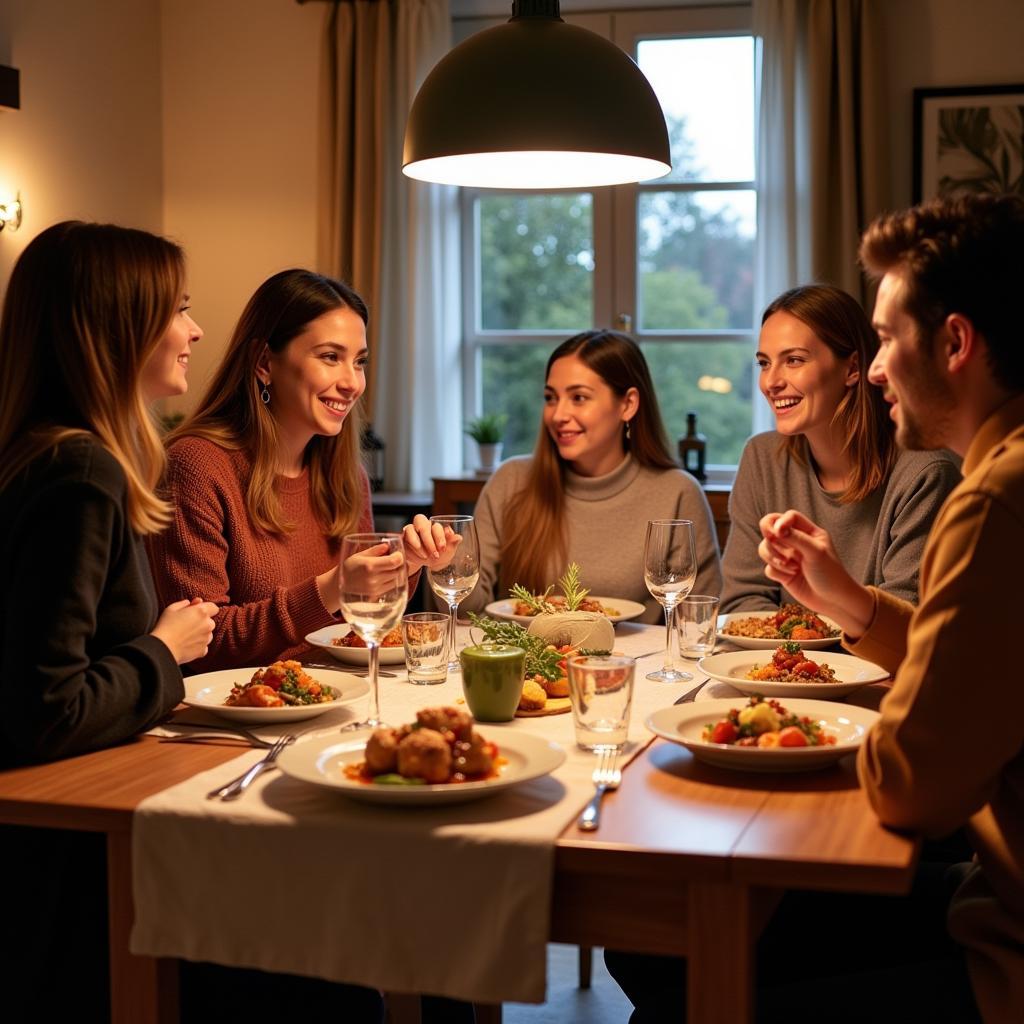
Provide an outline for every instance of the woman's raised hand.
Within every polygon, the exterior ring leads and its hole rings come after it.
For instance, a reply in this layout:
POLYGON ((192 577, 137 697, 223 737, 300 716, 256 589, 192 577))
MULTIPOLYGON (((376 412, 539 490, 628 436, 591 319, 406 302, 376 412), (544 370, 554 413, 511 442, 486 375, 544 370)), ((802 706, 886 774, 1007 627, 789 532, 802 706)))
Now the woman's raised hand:
POLYGON ((343 580, 346 592, 360 594, 371 600, 395 588, 396 584, 404 581, 406 574, 406 559, 400 550, 389 553, 389 544, 382 543, 361 550, 345 559, 340 568, 339 586, 343 580))
POLYGON ((410 575, 421 567, 426 566, 430 569, 439 569, 450 563, 455 551, 462 539, 451 528, 440 523, 432 523, 425 515, 419 514, 414 517, 413 522, 403 527, 403 538, 410 575))
POLYGON ((219 609, 215 603, 194 598, 175 602, 166 607, 151 633, 165 644, 178 664, 186 664, 206 655, 214 630, 214 616, 219 609))
POLYGON ((757 552, 766 565, 765 575, 787 589, 797 601, 832 618, 851 636, 861 636, 867 628, 874 613, 874 600, 869 590, 853 579, 840 562, 828 533, 794 509, 781 513, 771 513, 761 518, 759 526, 763 538, 757 552))

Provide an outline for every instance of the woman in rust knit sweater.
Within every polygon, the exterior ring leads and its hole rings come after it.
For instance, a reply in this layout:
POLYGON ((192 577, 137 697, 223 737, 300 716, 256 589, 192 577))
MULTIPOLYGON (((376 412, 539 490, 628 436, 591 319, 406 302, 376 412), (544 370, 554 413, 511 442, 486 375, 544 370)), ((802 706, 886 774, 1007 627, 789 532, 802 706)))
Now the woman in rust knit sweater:
MULTIPOLYGON (((339 566, 340 539, 346 534, 373 530, 369 483, 359 458, 359 399, 365 388, 367 308, 360 297, 344 283, 304 270, 294 269, 275 274, 260 286, 244 310, 221 363, 196 412, 169 437, 167 491, 175 513, 171 527, 148 544, 156 588, 165 601, 199 594, 220 606, 208 654, 187 666, 193 673, 296 656, 308 633, 338 620, 340 573, 380 579, 394 575, 401 556, 364 553, 339 566)), ((421 515, 403 530, 411 593, 423 563, 444 564, 450 539, 421 515)))

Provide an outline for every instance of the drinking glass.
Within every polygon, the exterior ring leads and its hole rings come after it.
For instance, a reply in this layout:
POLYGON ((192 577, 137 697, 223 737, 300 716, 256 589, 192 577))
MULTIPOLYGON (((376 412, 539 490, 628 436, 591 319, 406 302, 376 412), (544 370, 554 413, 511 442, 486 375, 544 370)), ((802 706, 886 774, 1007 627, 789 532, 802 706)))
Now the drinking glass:
POLYGON ((431 516, 430 522, 440 524, 454 533, 457 539, 454 553, 448 564, 441 568, 428 571, 428 581, 433 591, 448 604, 450 615, 448 658, 448 671, 453 673, 462 670, 456 652, 456 629, 458 604, 474 590, 479 578, 479 547, 475 522, 472 516, 457 515, 453 516, 431 516))
POLYGON ((677 609, 677 625, 679 636, 679 653, 683 658, 698 659, 712 653, 715 648, 719 598, 711 595, 695 595, 691 593, 680 602, 677 609))
POLYGON ((651 594, 665 609, 666 631, 665 661, 661 670, 647 674, 646 678, 657 681, 674 682, 692 680, 693 674, 675 669, 673 635, 676 619, 676 607, 692 588, 696 579, 697 563, 692 520, 654 520, 648 522, 644 553, 644 573, 646 586, 651 594))
POLYGON ((569 658, 567 667, 572 711, 577 745, 583 749, 596 751, 603 747, 612 747, 619 750, 626 744, 634 684, 635 659, 623 656, 578 655, 569 658))
POLYGON ((341 573, 340 592, 341 611, 353 629, 365 642, 369 653, 369 682, 370 692, 368 714, 365 720, 348 724, 345 729, 377 727, 383 724, 380 718, 378 685, 379 647, 381 639, 400 621, 407 602, 408 576, 402 535, 394 533, 363 533, 347 535, 343 538, 340 556, 342 566, 350 556, 373 549, 374 556, 385 556, 400 553, 403 561, 393 572, 375 582, 372 590, 366 591, 367 584, 360 584, 341 573))

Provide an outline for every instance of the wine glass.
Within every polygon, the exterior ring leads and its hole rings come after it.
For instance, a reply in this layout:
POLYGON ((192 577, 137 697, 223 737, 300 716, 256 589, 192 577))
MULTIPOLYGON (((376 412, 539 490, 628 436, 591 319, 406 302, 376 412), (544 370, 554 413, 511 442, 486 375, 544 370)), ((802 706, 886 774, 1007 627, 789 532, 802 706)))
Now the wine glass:
POLYGON ((665 609, 666 629, 666 649, 664 665, 661 670, 647 674, 648 679, 665 682, 687 681, 693 678, 692 673, 675 669, 673 634, 678 603, 691 591, 696 579, 697 563, 692 520, 654 520, 648 522, 644 553, 644 574, 646 586, 652 595, 665 609))
POLYGON ((407 603, 408 577, 403 539, 399 533, 362 533, 347 535, 343 538, 340 555, 342 567, 339 587, 341 610, 354 632, 366 643, 369 654, 369 679, 370 693, 368 715, 365 720, 345 725, 345 729, 378 727, 383 724, 380 718, 378 685, 379 645, 383 636, 398 624, 407 603), (359 580, 356 575, 346 576, 343 565, 349 557, 374 548, 374 555, 381 557, 398 553, 402 555, 402 563, 391 572, 370 584, 359 580))
POLYGON ((445 567, 429 570, 428 581, 433 591, 447 603, 451 617, 449 633, 449 672, 460 672, 460 664, 456 654, 456 638, 457 611, 459 603, 473 591, 479 579, 479 546, 474 517, 465 515, 431 516, 430 522, 439 524, 458 538, 452 559, 445 567))

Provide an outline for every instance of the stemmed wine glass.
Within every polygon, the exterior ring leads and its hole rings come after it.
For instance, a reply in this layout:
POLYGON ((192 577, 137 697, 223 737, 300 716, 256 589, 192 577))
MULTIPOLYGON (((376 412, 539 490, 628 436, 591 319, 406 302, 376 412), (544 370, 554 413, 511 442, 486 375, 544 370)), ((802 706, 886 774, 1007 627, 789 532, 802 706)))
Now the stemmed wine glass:
POLYGON ((647 674, 647 679, 665 682, 687 681, 693 678, 691 673, 675 669, 674 661, 674 630, 677 604, 691 591, 696 578, 697 564, 692 520, 654 520, 648 522, 644 553, 644 573, 646 586, 652 595, 665 608, 666 630, 666 651, 664 664, 661 670, 647 674))
POLYGON ((402 535, 394 533, 364 533, 347 535, 343 538, 340 555, 342 569, 339 589, 341 610, 353 630, 366 643, 369 654, 369 679, 370 693, 368 715, 365 720, 345 725, 345 729, 375 728, 383 724, 380 718, 378 683, 379 647, 382 637, 399 623, 407 602, 408 576, 402 535), (345 575, 344 564, 350 557, 370 550, 376 558, 399 553, 402 557, 402 563, 389 573, 375 577, 370 584, 354 573, 345 575))
POLYGON ((450 610, 449 649, 448 671, 457 673, 461 668, 456 652, 456 637, 457 611, 459 603, 473 591, 479 579, 479 546, 474 517, 465 515, 431 516, 430 523, 437 523, 457 537, 454 555, 446 566, 428 571, 428 581, 433 591, 446 602, 450 610))

